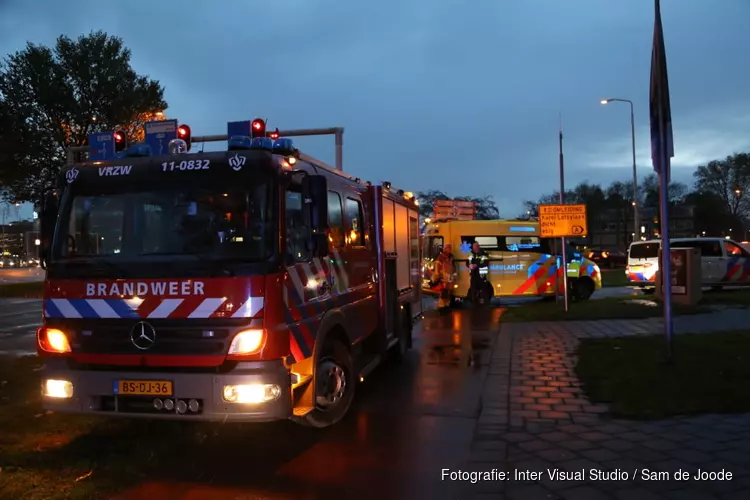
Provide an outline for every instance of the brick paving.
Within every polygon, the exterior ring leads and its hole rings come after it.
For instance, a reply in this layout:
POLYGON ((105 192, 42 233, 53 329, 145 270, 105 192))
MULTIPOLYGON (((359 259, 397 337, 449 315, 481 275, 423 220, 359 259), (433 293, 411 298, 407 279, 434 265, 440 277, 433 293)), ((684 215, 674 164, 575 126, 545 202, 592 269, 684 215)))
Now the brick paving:
MULTIPOLYGON (((530 500, 563 500, 615 499, 619 500, 682 499, 750 500, 750 414, 683 417, 644 422, 611 419, 607 414, 607 406, 591 404, 583 395, 574 371, 576 346, 579 338, 641 335, 661 333, 661 322, 657 319, 543 323, 509 323, 501 325, 483 392, 483 406, 465 471, 508 474, 506 480, 463 481, 460 498, 482 498, 530 500), (681 470, 691 477, 700 470, 706 472, 724 471, 732 475, 730 480, 686 480, 674 477, 681 470), (563 477, 550 478, 550 472, 564 472, 563 477)), ((676 333, 707 333, 720 330, 747 329, 748 311, 732 309, 711 314, 675 317, 676 333)))

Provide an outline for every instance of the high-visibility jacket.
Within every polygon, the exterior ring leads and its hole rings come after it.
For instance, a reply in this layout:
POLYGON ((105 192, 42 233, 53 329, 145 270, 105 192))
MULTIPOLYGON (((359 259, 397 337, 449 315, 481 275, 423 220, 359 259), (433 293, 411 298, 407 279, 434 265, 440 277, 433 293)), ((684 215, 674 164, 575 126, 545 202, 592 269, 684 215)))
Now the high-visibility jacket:
POLYGON ((480 250, 478 254, 472 251, 469 256, 467 260, 467 266, 474 264, 478 265, 478 269, 469 272, 472 273, 477 272, 479 276, 484 276, 488 274, 489 270, 489 256, 484 250, 480 250))
POLYGON ((455 269, 452 256, 441 253, 437 258, 435 262, 435 281, 442 280, 443 283, 452 283, 454 279, 455 269))

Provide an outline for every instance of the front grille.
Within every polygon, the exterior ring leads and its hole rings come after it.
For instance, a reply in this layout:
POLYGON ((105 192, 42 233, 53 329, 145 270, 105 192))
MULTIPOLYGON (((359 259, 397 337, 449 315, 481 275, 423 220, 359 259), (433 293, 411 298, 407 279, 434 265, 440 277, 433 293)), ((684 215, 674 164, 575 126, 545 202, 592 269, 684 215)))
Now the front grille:
POLYGON ((71 346, 74 353, 87 354, 138 354, 161 355, 221 355, 226 353, 233 333, 240 328, 196 323, 183 320, 146 320, 155 330, 155 341, 144 349, 139 349, 132 341, 131 332, 138 322, 127 320, 100 320, 69 322, 64 327, 71 337, 71 346))

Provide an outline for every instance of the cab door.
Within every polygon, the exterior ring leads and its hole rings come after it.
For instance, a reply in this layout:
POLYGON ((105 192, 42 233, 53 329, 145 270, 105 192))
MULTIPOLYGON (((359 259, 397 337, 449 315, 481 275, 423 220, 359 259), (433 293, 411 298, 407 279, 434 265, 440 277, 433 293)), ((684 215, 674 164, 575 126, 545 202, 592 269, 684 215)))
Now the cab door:
POLYGON ((724 256, 721 240, 692 240, 676 241, 670 245, 673 247, 698 247, 701 252, 701 262, 702 284, 712 284, 719 283, 725 280, 725 276, 727 273, 727 260, 724 256))
POLYGON ((422 266, 422 289, 429 289, 429 284, 433 279, 433 274, 435 265, 435 261, 442 251, 445 243, 443 235, 435 234, 431 234, 423 237, 422 266))
POLYGON ((480 247, 488 254, 489 258, 487 279, 491 284, 493 288, 495 296, 502 295, 506 295, 505 256, 500 246, 499 238, 494 235, 459 235, 458 249, 454 245, 454 255, 456 255, 457 285, 455 295, 461 297, 466 297, 470 288, 470 274, 467 262, 472 249, 472 244, 475 242, 479 243, 480 247))
POLYGON ((730 284, 745 285, 750 281, 750 254, 744 249, 734 242, 727 240, 723 240, 723 245, 725 264, 721 269, 726 272, 722 277, 722 281, 730 284))
POLYGON ((541 240, 538 236, 516 235, 509 235, 500 237, 504 255, 506 293, 513 295, 539 295, 547 292, 554 291, 555 280, 554 276, 556 268, 554 258, 544 253, 541 240))

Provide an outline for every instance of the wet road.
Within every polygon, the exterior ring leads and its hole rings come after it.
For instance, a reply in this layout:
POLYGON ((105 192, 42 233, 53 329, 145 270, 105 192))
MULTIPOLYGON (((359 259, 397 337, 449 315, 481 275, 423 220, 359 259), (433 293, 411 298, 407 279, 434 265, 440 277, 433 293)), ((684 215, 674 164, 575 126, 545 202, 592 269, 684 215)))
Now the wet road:
POLYGON ((33 267, 31 268, 4 268, 0 269, 0 285, 13 283, 28 282, 43 281, 45 271, 39 267, 33 267))
MULTIPOLYGON (((441 482, 441 469, 458 469, 466 463, 481 407, 482 385, 487 374, 492 348, 496 340, 501 309, 486 311, 460 310, 443 317, 432 312, 416 329, 414 348, 404 363, 390 362, 378 368, 358 389, 354 406, 346 419, 333 428, 323 431, 304 428, 288 422, 249 426, 223 425, 189 427, 189 432, 177 425, 160 423, 137 424, 124 435, 99 435, 86 438, 76 447, 89 456, 96 456, 96 447, 129 447, 122 452, 130 454, 133 448, 153 447, 155 437, 171 451, 144 480, 123 492, 117 499, 159 498, 166 500, 294 498, 456 498, 457 483, 441 482)), ((40 302, 19 300, 3 300, 0 316, 0 351, 18 351, 34 349, 33 323, 40 313, 40 302)))
POLYGON ((37 299, 19 299, 0 299, 0 355, 5 354, 17 355, 36 354, 36 330, 41 324, 41 301, 37 299))

